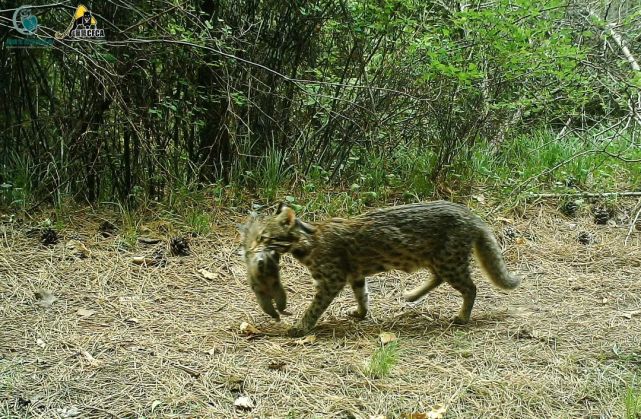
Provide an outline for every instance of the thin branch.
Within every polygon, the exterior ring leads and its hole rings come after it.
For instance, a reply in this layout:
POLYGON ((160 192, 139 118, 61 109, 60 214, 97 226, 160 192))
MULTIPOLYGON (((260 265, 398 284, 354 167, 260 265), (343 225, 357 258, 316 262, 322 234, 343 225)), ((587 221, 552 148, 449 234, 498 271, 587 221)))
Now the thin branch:
POLYGON ((529 195, 529 197, 534 198, 557 198, 566 197, 589 198, 614 197, 641 197, 641 191, 624 191, 622 192, 582 192, 560 193, 534 193, 529 195))
POLYGON ((218 54, 222 56, 260 68, 285 80, 293 83, 319 85, 338 87, 362 89, 368 89, 405 96, 414 100, 422 102, 430 102, 432 99, 417 97, 407 92, 389 88, 364 85, 356 85, 343 83, 320 81, 316 80, 293 78, 279 72, 264 65, 206 45, 201 45, 183 40, 131 38, 124 41, 107 41, 102 44, 116 46, 120 46, 130 44, 149 44, 162 43, 179 45, 202 49, 218 54))
POLYGON ((630 224, 626 237, 623 244, 627 244, 628 240, 632 233, 641 214, 641 199, 637 202, 637 207, 634 209, 637 210, 637 211, 633 220, 630 224))

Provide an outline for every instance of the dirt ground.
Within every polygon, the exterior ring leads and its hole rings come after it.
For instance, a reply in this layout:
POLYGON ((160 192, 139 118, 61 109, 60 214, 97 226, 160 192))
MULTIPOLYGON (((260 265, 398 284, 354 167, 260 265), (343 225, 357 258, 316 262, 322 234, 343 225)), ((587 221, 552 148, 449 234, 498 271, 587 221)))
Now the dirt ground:
POLYGON ((420 283, 427 272, 408 274, 395 271, 370 278, 371 315, 360 323, 345 315, 354 304, 350 290, 343 291, 313 331, 317 341, 303 345, 278 334, 300 315, 312 297, 312 282, 305 268, 288 256, 281 262, 292 315, 277 325, 261 312, 247 283, 234 223, 242 219, 237 217, 213 227, 213 233, 191 238, 191 256, 166 256, 166 266, 139 266, 131 258, 166 250, 168 235, 151 223, 148 235, 161 237, 166 241, 125 250, 119 247, 119 234, 106 238, 97 232, 102 217, 79 212, 66 223, 58 245, 44 246, 28 235, 25 223, 0 224, 0 418, 44 417, 120 418, 157 417, 342 417, 425 417, 435 404, 446 406, 446 418, 623 418, 625 391, 641 371, 641 231, 634 229, 625 243, 635 202, 630 202, 625 217, 609 225, 596 225, 588 212, 574 219, 559 214, 552 206, 531 205, 519 216, 505 214, 488 218, 501 242, 509 269, 524 278, 521 286, 510 293, 494 288, 473 263, 478 295, 471 323, 463 327, 449 324, 461 304, 461 296, 445 284, 416 304, 404 303, 401 292, 420 283), (397 335, 398 361, 387 377, 371 378, 364 367, 380 344, 378 336, 383 331, 397 335), (81 260, 65 245, 70 239, 81 240, 92 254, 81 260), (245 336, 239 329, 241 322, 250 323, 268 335, 245 336), (39 289, 50 290, 56 301, 37 299, 39 289), (233 402, 245 396, 253 406, 243 410, 233 402), (583 231, 583 237, 589 245, 576 240, 583 231), (200 268, 212 274, 205 279, 200 268))

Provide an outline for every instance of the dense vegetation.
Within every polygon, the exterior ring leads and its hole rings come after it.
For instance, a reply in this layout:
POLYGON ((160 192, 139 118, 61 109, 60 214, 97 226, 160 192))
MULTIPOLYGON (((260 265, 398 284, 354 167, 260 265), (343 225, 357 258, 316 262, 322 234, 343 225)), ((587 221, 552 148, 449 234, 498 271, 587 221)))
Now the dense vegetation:
MULTIPOLYGON (((628 188, 641 180, 641 168, 635 162, 641 155, 636 129, 641 121, 641 76, 636 59, 641 47, 641 6, 630 0, 609 3, 559 0, 495 0, 488 2, 396 0, 238 1, 203 0, 192 2, 93 3, 94 13, 107 34, 105 42, 57 41, 52 49, 0 49, 0 176, 2 204, 28 207, 48 200, 57 205, 67 198, 92 202, 111 200, 132 203, 151 199, 176 204, 203 187, 220 199, 252 191, 265 200, 331 190, 364 203, 393 195, 424 197, 443 190, 467 191, 476 184, 516 192, 538 185, 589 190, 628 188)), ((38 14, 45 35, 68 25, 73 6, 44 8, 38 14)), ((15 1, 9 0, 1 14, 2 40, 14 35, 9 29, 15 1)))

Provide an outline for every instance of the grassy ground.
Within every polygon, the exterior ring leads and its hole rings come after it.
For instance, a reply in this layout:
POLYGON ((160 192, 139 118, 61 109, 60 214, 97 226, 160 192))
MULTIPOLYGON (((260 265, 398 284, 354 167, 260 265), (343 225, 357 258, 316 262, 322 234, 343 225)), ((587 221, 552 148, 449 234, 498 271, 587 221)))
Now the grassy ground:
MULTIPOLYGON (((263 315, 247 285, 234 223, 243 219, 232 214, 193 215, 187 226, 163 222, 142 223, 105 214, 72 213, 59 228, 61 243, 47 247, 27 235, 28 226, 20 223, 0 223, 0 417, 345 417, 424 417, 436 405, 444 405, 447 417, 558 418, 639 417, 641 351, 641 232, 634 229, 624 245, 635 203, 618 202, 617 215, 609 225, 595 225, 587 206, 574 219, 562 215, 552 206, 541 203, 521 207, 516 213, 489 216, 511 270, 524 277, 522 286, 509 293, 494 289, 473 264, 479 292, 471 324, 459 328, 449 323, 462 301, 457 293, 444 285, 420 302, 408 305, 401 299, 401 291, 423 281, 424 271, 409 275, 395 271, 370 278, 371 316, 360 323, 345 316, 355 301, 346 289, 331 306, 314 332, 316 340, 303 343, 279 335, 284 327, 263 315), (191 239, 191 256, 181 257, 167 254, 167 239, 187 228, 202 233, 191 239), (142 266, 132 263, 133 256, 155 254, 167 262, 165 266, 142 266), (92 256, 80 260, 64 244, 73 238, 85 244, 92 256), (114 220, 121 230, 107 239, 97 232, 103 218, 114 220), (267 334, 247 335, 240 332, 241 322, 248 322, 267 334), (56 299, 49 305, 35 296, 40 288, 50 290, 56 299), (163 238, 160 244, 146 245, 136 242, 141 234, 163 238), (381 349, 379 333, 394 333, 396 340, 381 349), (233 403, 240 398, 252 406, 244 410, 233 403), (591 244, 580 244, 579 234, 591 244), (211 274, 205 279, 200 268, 211 274)), ((289 292, 289 309, 298 317, 312 298, 312 282, 304 268, 288 256, 283 261, 283 280, 289 292)))

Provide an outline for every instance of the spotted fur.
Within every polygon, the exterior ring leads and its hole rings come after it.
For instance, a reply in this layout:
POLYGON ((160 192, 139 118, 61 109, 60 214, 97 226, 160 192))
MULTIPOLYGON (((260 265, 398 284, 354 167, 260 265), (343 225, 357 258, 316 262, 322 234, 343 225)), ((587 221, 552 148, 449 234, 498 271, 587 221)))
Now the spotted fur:
POLYGON ((365 277, 394 269, 410 272, 426 268, 433 274, 427 282, 404 294, 407 301, 416 301, 445 281, 462 294, 463 304, 454 322, 465 323, 469 321, 476 294, 476 287, 470 276, 470 255, 474 252, 487 276, 498 286, 505 289, 514 289, 521 281, 507 271, 498 245, 488 226, 467 208, 461 205, 444 201, 405 205, 376 210, 349 219, 335 218, 313 224, 302 222, 289 207, 281 206, 276 215, 256 224, 250 240, 259 248, 273 251, 279 254, 289 252, 309 269, 314 281, 316 291, 311 303, 299 321, 289 331, 290 336, 301 336, 310 331, 339 292, 349 283, 357 302, 357 307, 351 314, 359 318, 365 317, 368 310, 368 295, 365 277))
POLYGON ((247 268, 248 280, 250 287, 256 296, 259 305, 264 312, 276 320, 280 320, 280 314, 289 314, 285 311, 287 303, 286 293, 281 282, 279 273, 280 255, 277 251, 266 249, 257 239, 259 238, 258 230, 260 227, 255 221, 255 217, 252 217, 248 223, 240 229, 243 236, 243 254, 247 268), (274 302, 277 308, 274 308, 274 302))

